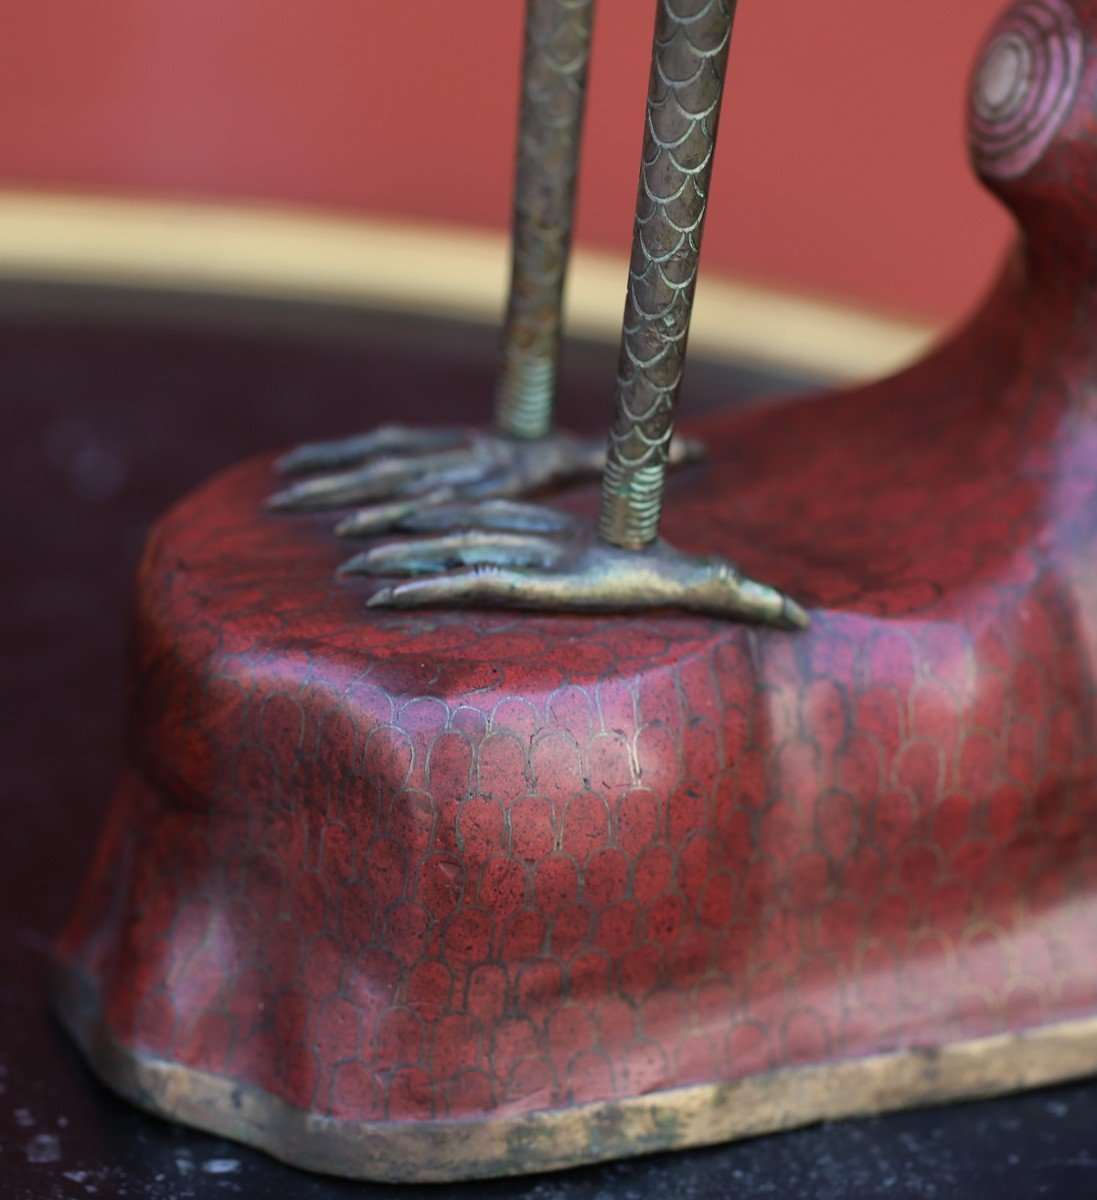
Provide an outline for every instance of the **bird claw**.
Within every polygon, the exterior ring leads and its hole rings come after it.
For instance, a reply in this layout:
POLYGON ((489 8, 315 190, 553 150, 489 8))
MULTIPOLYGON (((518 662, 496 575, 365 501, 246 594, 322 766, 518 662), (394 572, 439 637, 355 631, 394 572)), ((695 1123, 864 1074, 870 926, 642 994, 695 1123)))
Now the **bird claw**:
POLYGON ((280 474, 298 474, 317 471, 333 471, 350 467, 384 453, 414 454, 453 448, 462 444, 469 437, 465 431, 445 428, 415 428, 396 425, 383 425, 367 433, 340 439, 302 444, 275 461, 275 470, 280 474))
POLYGON ((525 567, 551 568, 564 554, 564 547, 551 539, 527 532, 508 532, 495 529, 471 529, 430 537, 424 537, 379 545, 356 556, 341 566, 340 573, 379 576, 408 576, 435 573, 462 566, 525 567))
POLYGON ((382 531, 427 533, 466 528, 537 533, 562 532, 572 526, 573 520, 562 512, 543 506, 499 498, 476 501, 454 502, 452 492, 439 491, 413 500, 399 501, 359 510, 336 525, 336 534, 348 537, 368 536, 382 531))
MULTIPOLYGON (((418 429, 390 424, 366 434, 335 441, 304 444, 275 461, 275 469, 281 475, 307 475, 275 492, 266 501, 267 508, 281 512, 309 512, 343 508, 360 509, 339 523, 336 531, 343 536, 366 536, 401 527, 411 513, 459 499, 518 497, 556 486, 597 478, 604 467, 604 443, 558 431, 537 439, 524 439, 471 429, 451 428, 418 429)), ((703 453, 699 442, 677 438, 670 447, 669 460, 672 465, 695 460, 703 453)))
POLYGON ((451 531, 436 536, 414 537, 373 547, 344 565, 342 573, 406 578, 373 594, 368 607, 487 606, 553 611, 627 612, 668 607, 726 619, 754 621, 787 629, 805 629, 809 620, 801 607, 778 590, 747 577, 726 559, 689 556, 660 541, 638 552, 603 544, 588 523, 539 506, 492 501, 447 507, 451 531))
POLYGON ((291 485, 268 498, 266 507, 280 511, 310 511, 344 507, 394 497, 418 497, 428 492, 449 489, 455 494, 463 487, 474 487, 491 477, 501 464, 488 448, 479 448, 474 440, 469 447, 413 454, 388 453, 351 469, 327 472, 291 485))

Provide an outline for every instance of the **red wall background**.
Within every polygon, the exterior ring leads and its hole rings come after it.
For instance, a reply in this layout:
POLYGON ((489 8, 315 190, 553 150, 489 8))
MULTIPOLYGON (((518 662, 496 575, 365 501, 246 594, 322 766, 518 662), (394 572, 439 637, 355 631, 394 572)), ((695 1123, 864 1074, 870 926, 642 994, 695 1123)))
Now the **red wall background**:
MULTIPOLYGON (((506 224, 523 5, 515 0, 6 0, 0 52, 0 185, 275 201, 497 227, 506 224)), ((741 0, 706 247, 706 263, 751 279, 852 299, 914 316, 951 318, 971 303, 984 285, 1008 233, 1006 219, 969 177, 963 145, 963 102, 972 56, 1002 0, 741 0)), ((600 0, 578 234, 584 243, 624 252, 629 239, 652 20, 650 0, 600 0)))

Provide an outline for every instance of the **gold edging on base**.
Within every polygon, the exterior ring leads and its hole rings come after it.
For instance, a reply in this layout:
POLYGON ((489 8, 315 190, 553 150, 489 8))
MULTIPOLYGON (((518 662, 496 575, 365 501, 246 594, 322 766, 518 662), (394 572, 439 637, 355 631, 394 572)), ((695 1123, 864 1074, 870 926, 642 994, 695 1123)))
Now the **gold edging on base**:
MULTIPOLYGON (((194 202, 0 190, 0 277, 23 280, 108 285, 302 301, 321 301, 494 322, 502 316, 510 253, 504 233, 349 216, 266 205, 194 202)), ((887 373, 919 357, 937 333, 931 326, 747 282, 718 278, 708 271, 700 277, 690 336, 691 349, 718 362, 750 363, 839 379, 864 378, 887 373)), ((618 340, 627 274, 627 259, 579 248, 574 251, 567 290, 566 323, 569 332, 601 340, 618 340)))
POLYGON ((59 968, 55 993, 60 1017, 98 1076, 118 1093, 152 1113, 262 1149, 287 1163, 312 1171, 381 1182, 441 1182, 550 1171, 629 1156, 710 1145, 818 1122, 993 1095, 1046 1085, 1097 1073, 1097 1017, 1080 1019, 1013 1034, 1002 1034, 926 1049, 910 1049, 839 1063, 780 1069, 728 1083, 688 1086, 637 1097, 501 1118, 355 1123, 320 1116, 292 1106, 262 1089, 148 1056, 123 1046, 103 1022, 92 984, 75 970, 59 968))

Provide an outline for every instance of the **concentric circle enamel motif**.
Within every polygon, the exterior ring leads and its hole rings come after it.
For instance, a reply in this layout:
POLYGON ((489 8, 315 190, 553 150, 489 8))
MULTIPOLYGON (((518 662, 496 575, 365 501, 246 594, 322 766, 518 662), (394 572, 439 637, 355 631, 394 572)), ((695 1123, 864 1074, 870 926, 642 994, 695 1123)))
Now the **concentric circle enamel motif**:
POLYGON ((1021 0, 1000 21, 977 65, 971 88, 969 138, 975 167, 985 178, 1003 180, 1018 179, 1040 160, 1065 120, 1081 82, 1084 57, 1084 41, 1077 17, 1068 0, 1021 0))

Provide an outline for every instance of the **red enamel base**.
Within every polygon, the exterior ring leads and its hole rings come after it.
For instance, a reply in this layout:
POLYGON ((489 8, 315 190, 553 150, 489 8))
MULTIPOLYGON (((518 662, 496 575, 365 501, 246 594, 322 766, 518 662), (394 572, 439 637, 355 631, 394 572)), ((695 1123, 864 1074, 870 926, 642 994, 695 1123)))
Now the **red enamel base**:
POLYGON ((930 1048, 1097 1015, 1097 431, 1093 209, 1079 198, 1092 172, 1097 87, 1089 65, 1075 107, 1035 175, 997 184, 1027 231, 989 303, 954 341, 911 371, 872 387, 708 421, 709 463, 674 478, 663 533, 684 550, 725 554, 810 607, 811 631, 789 634, 667 614, 594 618, 473 612, 367 613, 368 586, 334 579, 348 546, 331 536, 332 519, 265 516, 260 504, 274 484, 265 460, 229 471, 180 504, 155 529, 139 574, 134 628, 130 760, 76 913, 59 944, 59 958, 92 983, 112 1038, 134 1052, 262 1089, 296 1108, 347 1122, 413 1123, 428 1118, 494 1119, 918 1047, 930 1048))
POLYGON ((228 472, 176 508, 152 535, 137 586, 130 764, 61 956, 95 981, 113 1034, 140 1052, 258 1085, 298 1107, 354 1121, 510 1114, 1019 1029, 1097 1012, 1097 789, 1094 782, 1095 438, 1092 418, 1051 394, 1035 405, 1030 387, 1004 392, 1004 364, 951 349, 938 363, 879 388, 717 422, 704 432, 719 463, 675 485, 667 533, 687 548, 722 550, 810 603, 813 629, 799 636, 670 615, 613 618, 364 611, 362 587, 333 581, 345 547, 329 534, 330 520, 260 515, 272 479, 263 461, 228 472), (963 387, 941 387, 942 364, 967 363, 963 387))

